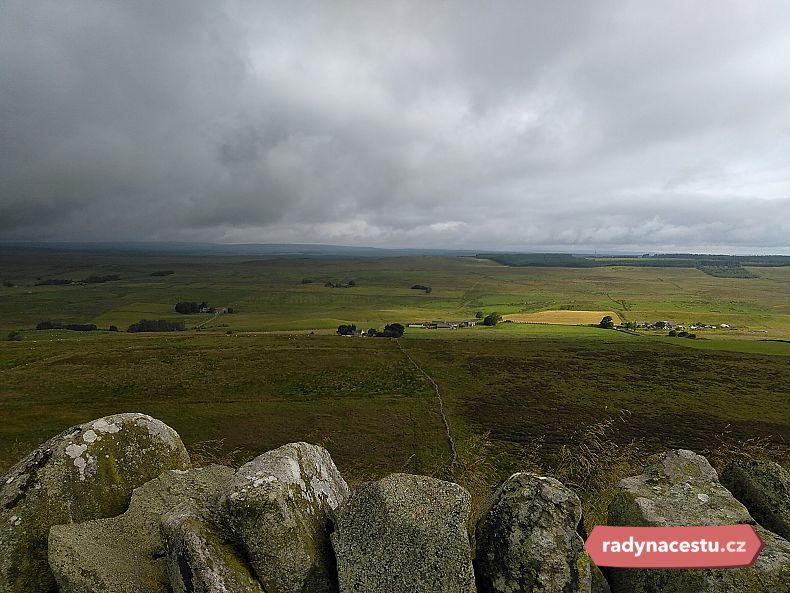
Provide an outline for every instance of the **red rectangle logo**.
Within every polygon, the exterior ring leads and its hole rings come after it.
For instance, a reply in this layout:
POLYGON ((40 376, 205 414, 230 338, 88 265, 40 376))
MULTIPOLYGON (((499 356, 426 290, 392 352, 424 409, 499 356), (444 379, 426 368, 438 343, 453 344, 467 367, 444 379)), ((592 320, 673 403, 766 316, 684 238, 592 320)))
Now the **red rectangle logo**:
POLYGON ((764 544, 751 525, 740 525, 692 527, 652 527, 596 526, 585 543, 585 548, 595 564, 599 566, 630 568, 736 568, 752 566, 764 544))

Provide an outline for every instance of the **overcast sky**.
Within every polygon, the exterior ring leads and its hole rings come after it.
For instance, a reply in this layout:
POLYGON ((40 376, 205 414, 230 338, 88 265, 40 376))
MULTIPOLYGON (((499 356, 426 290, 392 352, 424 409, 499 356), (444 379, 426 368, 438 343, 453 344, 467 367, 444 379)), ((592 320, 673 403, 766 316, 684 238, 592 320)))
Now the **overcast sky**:
POLYGON ((3 0, 0 4, 0 240, 122 240, 327 243, 351 245, 488 249, 633 250, 790 253, 790 2, 710 0, 621 2, 467 1, 302 1, 262 2, 3 0))

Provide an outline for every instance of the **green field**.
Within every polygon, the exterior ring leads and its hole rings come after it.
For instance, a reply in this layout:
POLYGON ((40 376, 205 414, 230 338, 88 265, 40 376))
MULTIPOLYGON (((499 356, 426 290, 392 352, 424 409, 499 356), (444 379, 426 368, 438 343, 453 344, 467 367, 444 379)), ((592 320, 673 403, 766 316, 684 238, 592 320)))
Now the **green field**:
MULTIPOLYGON (((365 328, 390 322, 472 317, 478 310, 503 314, 552 310, 614 310, 623 320, 638 321, 674 320, 681 323, 730 324, 735 330, 704 333, 711 339, 790 339, 790 267, 757 267, 758 278, 716 278, 692 268, 612 267, 581 268, 507 267, 485 259, 461 257, 412 257, 327 260, 315 259, 247 259, 239 257, 217 257, 100 255, 0 250, 0 281, 14 282, 14 287, 0 286, 1 311, 0 331, 28 330, 44 319, 107 326, 113 324, 122 329, 142 318, 185 318, 172 311, 175 303, 182 300, 206 301, 213 306, 231 306, 239 312, 209 322, 206 328, 252 331, 335 329, 339 323, 354 322, 365 328), (36 282, 56 278, 74 279, 117 273, 122 281, 99 284, 64 286, 35 286, 36 282), (356 288, 325 288, 326 281, 343 282, 354 279, 356 288), (432 287, 430 294, 409 288, 416 283, 432 287), (174 270, 173 276, 151 277, 155 270, 174 270)), ((209 315, 186 317, 189 327, 209 320, 209 315)))
POLYGON ((563 447, 578 443, 586 431, 604 420, 623 417, 609 436, 614 447, 638 441, 642 454, 677 446, 708 452, 724 446, 734 451, 757 438, 780 460, 787 461, 790 430, 790 343, 779 341, 790 337, 790 268, 759 268, 759 278, 716 278, 692 268, 600 267, 579 269, 507 267, 481 259, 424 257, 330 260, 214 258, 2 252, 0 279, 16 285, 0 288, 2 332, 21 331, 23 340, 0 343, 0 472, 38 443, 73 424, 115 412, 142 411, 173 425, 193 451, 208 451, 240 461, 289 441, 323 442, 352 483, 398 470, 466 480, 480 470, 488 483, 528 463, 551 469, 563 447), (408 329, 399 345, 437 382, 459 454, 457 474, 451 472, 449 448, 433 387, 393 340, 333 336, 337 324, 352 322, 365 329, 393 322, 472 318, 476 311, 510 313, 546 310, 612 310, 625 320, 729 323, 734 329, 701 331, 697 340, 667 337, 664 332, 629 333, 588 326, 513 324, 458 330, 408 329), (162 334, 34 330, 42 319, 124 328, 141 318, 186 320, 187 331, 162 334), (172 306, 182 300, 207 301, 210 305, 234 307, 236 314, 177 315, 172 306), (42 279, 83 277, 116 273, 122 280, 92 285, 36 286, 42 279), (327 281, 356 281, 354 288, 324 288, 327 281), (170 276, 151 277, 155 270, 174 270, 170 276), (432 287, 431 292, 410 289, 415 283, 432 287))

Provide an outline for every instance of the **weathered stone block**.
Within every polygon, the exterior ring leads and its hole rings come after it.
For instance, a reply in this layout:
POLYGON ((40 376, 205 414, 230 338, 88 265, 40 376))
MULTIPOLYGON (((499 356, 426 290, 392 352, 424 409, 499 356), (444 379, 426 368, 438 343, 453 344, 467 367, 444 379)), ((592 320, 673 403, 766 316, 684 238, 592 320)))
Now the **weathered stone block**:
POLYGON ((129 413, 109 416, 73 427, 44 443, 13 467, 0 481, 0 591, 11 593, 48 593, 54 590, 55 582, 48 563, 47 542, 50 526, 117 515, 126 511, 133 490, 169 469, 184 469, 190 466, 189 457, 177 433, 165 424, 144 414, 129 413))
POLYGON ((393 474, 383 479, 362 485, 338 511, 332 543, 336 553, 340 593, 474 593, 475 587, 470 545, 465 525, 470 511, 470 495, 458 485, 423 476, 393 474))

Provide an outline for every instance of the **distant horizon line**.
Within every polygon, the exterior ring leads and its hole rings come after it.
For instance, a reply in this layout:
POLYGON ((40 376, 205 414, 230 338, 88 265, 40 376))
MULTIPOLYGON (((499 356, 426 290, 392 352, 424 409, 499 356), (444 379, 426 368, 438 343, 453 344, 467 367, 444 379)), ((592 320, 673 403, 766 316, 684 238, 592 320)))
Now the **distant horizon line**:
POLYGON ((233 248, 304 249, 317 249, 325 252, 329 250, 390 252, 476 255, 481 254, 551 254, 581 256, 604 256, 681 255, 753 257, 786 256, 790 254, 779 252, 739 252, 639 249, 630 249, 590 248, 575 250, 571 248, 559 249, 553 247, 512 249, 490 248, 430 247, 387 247, 364 245, 352 245, 329 243, 249 242, 181 241, 133 240, 119 241, 5 240, 0 240, 0 247, 23 247, 46 248, 68 247, 81 249, 96 248, 131 249, 182 248, 214 248, 226 252, 233 248))

